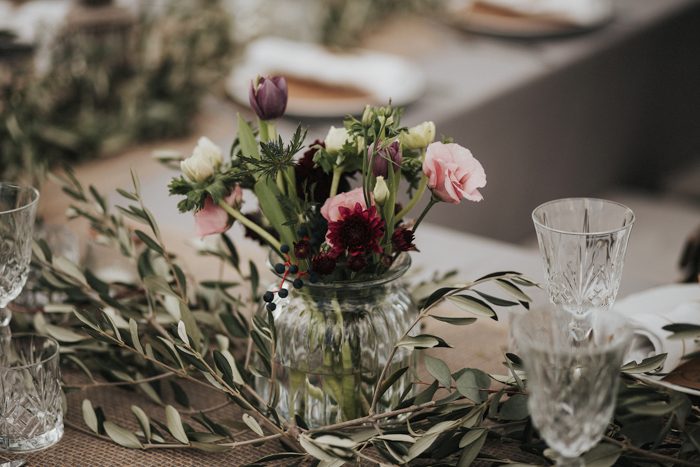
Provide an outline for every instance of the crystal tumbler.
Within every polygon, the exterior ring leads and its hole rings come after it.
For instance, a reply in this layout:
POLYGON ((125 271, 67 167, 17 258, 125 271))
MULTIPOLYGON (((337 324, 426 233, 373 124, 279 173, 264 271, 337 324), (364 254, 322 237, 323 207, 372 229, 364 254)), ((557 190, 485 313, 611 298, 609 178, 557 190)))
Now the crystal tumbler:
POLYGON ((14 452, 30 452, 46 448, 58 442, 64 434, 59 366, 59 347, 57 342, 49 337, 30 334, 15 334, 10 340, 8 353, 0 366, 0 450, 14 452))
POLYGON ((579 456, 596 445, 603 435, 613 413, 623 356, 631 339, 631 329, 624 318, 613 312, 595 314, 591 322, 592 330, 585 341, 576 340, 568 330, 572 317, 569 313, 551 308, 545 308, 517 315, 513 320, 513 336, 524 364, 529 395, 528 406, 533 422, 548 445, 558 454, 557 465, 566 466, 584 465, 579 456))

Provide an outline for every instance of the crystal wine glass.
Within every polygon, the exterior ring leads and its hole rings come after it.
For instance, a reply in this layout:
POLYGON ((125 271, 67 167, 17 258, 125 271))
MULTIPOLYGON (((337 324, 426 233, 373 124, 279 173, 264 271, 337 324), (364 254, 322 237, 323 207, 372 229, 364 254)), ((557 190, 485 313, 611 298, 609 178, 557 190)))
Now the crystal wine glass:
POLYGON ((576 319, 571 324, 572 332, 582 337, 589 329, 590 310, 609 310, 614 302, 619 288, 627 244, 635 218, 632 210, 621 204, 607 200, 588 198, 567 198, 544 203, 535 209, 532 215, 544 264, 547 288, 551 302, 573 314, 576 319))
MULTIPOLYGON (((39 197, 38 191, 32 187, 20 186, 9 183, 0 182, 0 343, 4 346, 9 339, 10 333, 9 325, 11 318, 11 313, 6 306, 19 295, 26 282, 29 271, 36 208, 39 197)), ((5 353, 0 350, 0 355, 5 353)))
POLYGON ((529 394, 528 405, 533 422, 546 442, 557 454, 557 466, 584 466, 580 456, 597 444, 602 437, 613 414, 622 360, 631 339, 632 332, 625 319, 614 312, 596 313, 591 322, 593 331, 585 341, 576 340, 569 331, 571 317, 569 313, 550 307, 517 315, 513 321, 512 333, 524 363, 529 394))

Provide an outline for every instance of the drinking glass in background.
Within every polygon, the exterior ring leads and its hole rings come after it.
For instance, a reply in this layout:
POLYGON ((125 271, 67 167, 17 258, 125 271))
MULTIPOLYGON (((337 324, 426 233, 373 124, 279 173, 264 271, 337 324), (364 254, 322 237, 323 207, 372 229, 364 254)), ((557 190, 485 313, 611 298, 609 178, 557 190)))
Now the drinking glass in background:
MULTIPOLYGON (((10 337, 10 327, 11 313, 7 308, 8 304, 20 294, 26 282, 30 264, 36 208, 39 197, 38 191, 31 187, 14 185, 10 183, 0 182, 0 346, 4 346, 10 337)), ((0 347, 0 361, 4 357, 4 353, 0 347)))
POLYGON ((630 342, 632 333, 624 318, 614 312, 596 313, 591 322, 592 331, 589 339, 579 341, 571 334, 569 326, 571 318, 569 313, 548 307, 516 315, 513 320, 512 334, 524 364, 529 397, 528 406, 533 422, 550 448, 557 453, 557 466, 578 466, 585 465, 579 456, 597 444, 602 437, 613 414, 623 357, 630 342))
POLYGON ((545 271, 545 278, 550 302, 574 315, 571 325, 572 332, 583 338, 589 329, 590 311, 595 310, 609 310, 614 303, 620 284, 627 244, 635 218, 631 209, 619 203, 600 199, 586 198, 568 198, 547 202, 537 207, 532 214, 545 271))
POLYGON ((19 452, 31 452, 49 447, 60 440, 64 432, 59 367, 59 345, 55 340, 49 337, 30 334, 15 334, 6 346, 7 352, 0 367, 0 451, 19 452))

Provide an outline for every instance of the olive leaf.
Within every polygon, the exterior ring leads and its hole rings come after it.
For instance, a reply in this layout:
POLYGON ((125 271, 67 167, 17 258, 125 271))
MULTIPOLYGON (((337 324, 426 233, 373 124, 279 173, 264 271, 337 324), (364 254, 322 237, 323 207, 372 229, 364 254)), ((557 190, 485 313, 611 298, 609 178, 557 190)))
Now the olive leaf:
POLYGON ((172 405, 167 405, 165 408, 166 422, 168 430, 173 437, 180 442, 184 444, 189 444, 189 440, 184 430, 180 415, 176 409, 172 405))
POLYGON ((116 443, 127 448, 138 449, 142 449, 143 446, 134 433, 110 421, 106 421, 103 426, 107 435, 116 443))

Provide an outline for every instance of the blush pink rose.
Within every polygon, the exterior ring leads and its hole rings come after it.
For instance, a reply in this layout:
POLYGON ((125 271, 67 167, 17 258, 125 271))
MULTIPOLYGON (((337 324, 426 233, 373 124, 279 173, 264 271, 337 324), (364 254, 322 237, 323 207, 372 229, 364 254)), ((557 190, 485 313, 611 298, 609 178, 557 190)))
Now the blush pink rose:
POLYGON ((362 188, 359 187, 348 192, 338 194, 335 196, 327 199, 321 208, 321 215, 329 222, 339 221, 342 216, 339 210, 340 207, 344 207, 353 211, 356 204, 359 203, 363 209, 367 209, 362 188))
POLYGON ((428 186, 436 197, 447 203, 459 204, 462 198, 472 201, 480 201, 484 198, 478 190, 486 185, 486 174, 481 164, 468 149, 454 143, 446 144, 439 142, 435 142, 428 145, 422 170, 428 179, 428 186))
MULTIPOLYGON (((232 221, 228 213, 221 207, 213 202, 212 197, 207 197, 204 204, 204 207, 194 214, 196 231, 197 235, 201 237, 225 232, 232 226, 232 221)), ((237 184, 229 196, 225 198, 226 203, 238 210, 242 203, 242 189, 237 184)))

